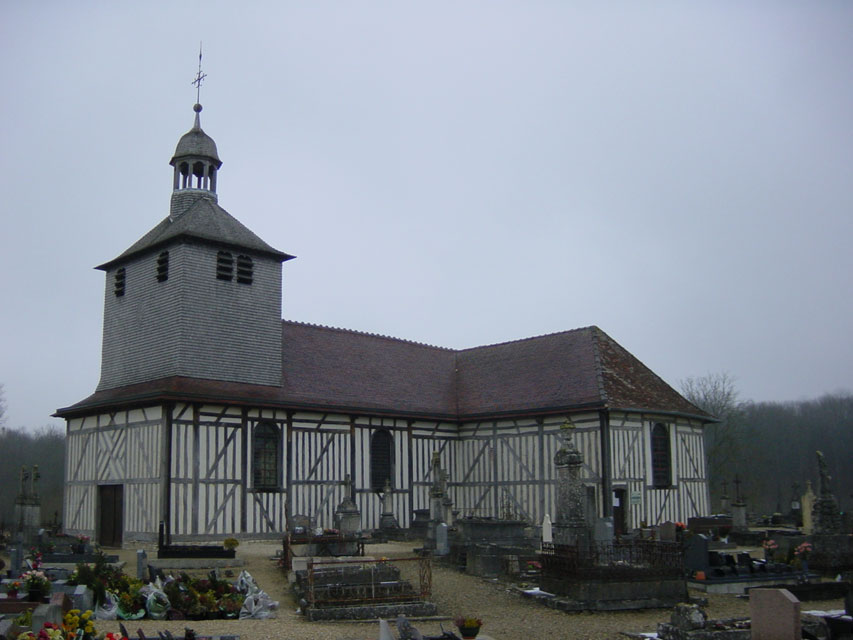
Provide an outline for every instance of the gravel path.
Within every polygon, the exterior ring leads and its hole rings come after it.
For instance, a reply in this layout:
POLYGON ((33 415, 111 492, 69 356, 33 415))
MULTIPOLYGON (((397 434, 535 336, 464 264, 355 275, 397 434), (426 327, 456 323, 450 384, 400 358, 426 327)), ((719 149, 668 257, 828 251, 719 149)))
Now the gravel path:
MULTIPOLYGON (((564 613, 552 610, 508 591, 506 585, 466 575, 449 568, 433 566, 433 601, 438 605, 439 615, 451 617, 462 614, 477 614, 484 619, 483 633, 498 640, 599 639, 623 638, 621 631, 654 631, 657 623, 668 620, 669 610, 596 613, 564 613)), ((139 621, 130 623, 127 628, 132 632, 141 627, 147 636, 156 636, 158 630, 169 629, 173 634, 182 633, 185 626, 190 626, 201 634, 236 634, 243 640, 365 640, 378 638, 378 624, 374 623, 336 622, 332 623, 306 622, 298 612, 284 575, 271 559, 280 545, 265 543, 244 543, 238 549, 238 556, 247 562, 246 568, 266 592, 281 605, 277 618, 272 620, 160 621, 139 621)), ((731 596, 711 596, 707 610, 710 618, 748 617, 748 601, 731 596)), ((413 543, 384 545, 371 545, 366 548, 369 555, 388 558, 410 555, 413 543)), ((809 602, 804 609, 843 609, 843 599, 825 602, 809 602)), ((439 634, 439 621, 427 621, 414 623, 425 634, 439 634)), ((119 553, 129 568, 135 567, 135 550, 123 550, 119 553)), ((98 631, 118 631, 118 623, 102 621, 97 624, 98 631)), ((452 622, 444 621, 444 628, 454 628, 452 622)))

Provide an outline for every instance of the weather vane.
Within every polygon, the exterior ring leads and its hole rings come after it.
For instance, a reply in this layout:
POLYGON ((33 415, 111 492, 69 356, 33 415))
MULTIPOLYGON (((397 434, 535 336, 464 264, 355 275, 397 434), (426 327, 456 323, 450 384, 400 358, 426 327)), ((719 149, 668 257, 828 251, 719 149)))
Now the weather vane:
POLYGON ((199 62, 197 75, 191 84, 197 87, 197 103, 200 103, 200 89, 202 82, 206 77, 206 74, 203 73, 201 68, 202 56, 202 44, 200 41, 199 58, 199 62))

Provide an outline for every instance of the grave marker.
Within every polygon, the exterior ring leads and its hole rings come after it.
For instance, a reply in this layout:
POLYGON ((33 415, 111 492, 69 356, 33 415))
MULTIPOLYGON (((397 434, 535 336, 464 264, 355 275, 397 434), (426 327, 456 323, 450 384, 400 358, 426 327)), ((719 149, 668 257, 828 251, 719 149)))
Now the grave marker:
POLYGON ((802 639, 800 601, 786 589, 753 589, 749 592, 752 640, 798 640, 802 639))

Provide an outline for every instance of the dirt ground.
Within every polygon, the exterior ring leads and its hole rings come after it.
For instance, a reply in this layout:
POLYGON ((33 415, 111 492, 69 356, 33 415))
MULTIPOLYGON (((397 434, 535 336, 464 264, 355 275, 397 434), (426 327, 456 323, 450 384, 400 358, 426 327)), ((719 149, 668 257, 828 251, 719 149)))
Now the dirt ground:
MULTIPOLYGON (((650 610, 634 612, 587 613, 561 613, 510 592, 507 585, 473 577, 445 567, 433 566, 433 599, 438 606, 439 616, 476 615, 484 619, 483 633, 497 640, 598 639, 623 638, 621 631, 652 632, 658 623, 669 619, 669 610, 650 610)), ((298 612, 285 576, 272 559, 280 544, 254 542, 242 544, 236 552, 261 588, 281 604, 277 618, 268 620, 154 621, 129 622, 128 629, 133 633, 140 627, 147 636, 157 636, 157 631, 167 629, 177 636, 188 625, 200 634, 220 635, 229 634, 239 635, 242 640, 374 640, 379 637, 377 623, 333 622, 306 622, 298 612)), ((710 618, 748 617, 748 601, 734 596, 710 595, 707 611, 710 618)), ((390 558, 411 555, 413 543, 394 543, 385 545, 370 545, 365 552, 369 555, 390 558)), ((128 573, 135 573, 136 555, 135 548, 108 552, 118 553, 128 573)), ((803 603, 806 609, 843 609, 843 600, 803 603)), ((425 634, 440 634, 439 620, 414 623, 425 634)), ((98 632, 119 631, 117 622, 100 621, 97 625, 98 632)), ((442 623, 446 629, 454 629, 451 621, 447 620, 442 623)), ((149 549, 152 558, 157 552, 149 549)))

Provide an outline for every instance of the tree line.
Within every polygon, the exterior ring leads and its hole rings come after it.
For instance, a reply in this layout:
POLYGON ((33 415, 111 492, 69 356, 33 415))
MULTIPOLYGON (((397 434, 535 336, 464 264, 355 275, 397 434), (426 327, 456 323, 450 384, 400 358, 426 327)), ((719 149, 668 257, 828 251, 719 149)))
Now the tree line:
POLYGON ((764 402, 740 401, 733 377, 726 374, 712 374, 701 378, 684 380, 681 385, 682 393, 696 405, 720 419, 720 423, 708 425, 705 432, 708 477, 712 508, 718 510, 724 492, 733 500, 739 490, 750 512, 769 515, 775 512, 788 513, 793 499, 799 499, 810 480, 814 493, 819 491, 816 451, 823 451, 832 478, 831 487, 843 511, 849 510, 853 503, 853 467, 849 463, 850 453, 853 449, 853 395, 849 392, 828 393, 816 399, 785 402, 764 402))

